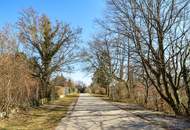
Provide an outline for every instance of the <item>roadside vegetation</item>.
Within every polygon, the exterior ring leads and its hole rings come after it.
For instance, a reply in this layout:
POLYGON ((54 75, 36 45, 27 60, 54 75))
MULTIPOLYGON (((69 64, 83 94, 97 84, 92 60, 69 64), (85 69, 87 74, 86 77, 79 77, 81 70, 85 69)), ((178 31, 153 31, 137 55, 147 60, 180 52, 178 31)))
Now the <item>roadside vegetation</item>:
MULTIPOLYGON (((52 21, 47 15, 38 13, 33 8, 29 8, 23 10, 20 14, 16 23, 8 24, 3 27, 0 31, 0 119, 9 118, 12 114, 22 110, 26 111, 31 108, 40 106, 44 104, 52 101, 59 98, 60 95, 57 95, 55 86, 57 86, 56 78, 60 76, 62 72, 71 72, 73 69, 73 63, 78 61, 76 49, 80 32, 80 29, 75 29, 70 27, 70 25, 62 21, 56 20, 56 22, 52 21)), ((76 91, 76 85, 73 81, 66 79, 62 76, 62 85, 59 84, 60 87, 65 87, 63 90, 63 96, 76 91)))
POLYGON ((190 116, 190 43, 189 35, 190 33, 189 9, 190 4, 189 0, 111 0, 107 0, 107 6, 105 16, 103 19, 97 20, 100 30, 89 42, 89 47, 85 49, 82 54, 84 61, 87 63, 86 70, 93 73, 93 83, 92 83, 89 91, 93 93, 105 94, 115 101, 128 101, 140 104, 152 109, 176 114, 177 115, 181 115, 190 116))

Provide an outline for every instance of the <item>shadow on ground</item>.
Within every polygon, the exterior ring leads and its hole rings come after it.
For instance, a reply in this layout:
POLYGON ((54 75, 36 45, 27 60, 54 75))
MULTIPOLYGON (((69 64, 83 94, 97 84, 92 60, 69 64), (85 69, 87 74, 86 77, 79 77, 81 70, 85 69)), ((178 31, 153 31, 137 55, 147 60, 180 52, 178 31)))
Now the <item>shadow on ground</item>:
POLYGON ((107 101, 101 99, 102 97, 97 96, 95 97, 88 94, 82 94, 79 98, 77 103, 76 106, 72 106, 71 105, 72 109, 70 113, 67 117, 63 118, 56 130, 184 130, 190 128, 190 121, 180 118, 176 118, 172 116, 167 116, 162 113, 146 110, 142 107, 137 105, 111 102, 107 102, 107 101))

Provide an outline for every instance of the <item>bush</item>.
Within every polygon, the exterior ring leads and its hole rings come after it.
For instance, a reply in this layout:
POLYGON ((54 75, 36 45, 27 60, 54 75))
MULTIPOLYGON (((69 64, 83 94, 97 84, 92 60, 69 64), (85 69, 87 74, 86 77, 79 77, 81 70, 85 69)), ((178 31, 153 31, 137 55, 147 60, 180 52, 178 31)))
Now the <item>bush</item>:
POLYGON ((0 105, 0 112, 5 112, 9 113, 12 109, 19 107, 20 108, 24 108, 33 105, 38 104, 33 102, 38 100, 38 93, 39 89, 38 86, 38 81, 31 77, 31 71, 29 67, 28 63, 26 59, 23 55, 15 54, 2 54, 0 57, 0 105))
POLYGON ((101 87, 97 84, 93 84, 95 85, 91 86, 91 92, 95 94, 100 94, 105 95, 106 93, 106 89, 103 87, 101 87))

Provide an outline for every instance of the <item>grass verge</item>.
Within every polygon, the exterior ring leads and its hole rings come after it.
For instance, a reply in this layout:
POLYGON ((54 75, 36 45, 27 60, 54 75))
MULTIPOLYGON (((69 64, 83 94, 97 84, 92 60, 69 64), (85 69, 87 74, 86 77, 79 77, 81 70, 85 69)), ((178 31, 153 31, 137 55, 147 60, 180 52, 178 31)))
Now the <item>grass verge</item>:
POLYGON ((77 94, 72 94, 74 95, 70 95, 63 98, 39 107, 37 108, 32 108, 28 110, 30 111, 19 113, 13 116, 8 119, 0 120, 0 130, 53 130, 58 124, 62 118, 66 116, 68 110, 70 105, 74 104, 77 100, 79 95, 77 94))

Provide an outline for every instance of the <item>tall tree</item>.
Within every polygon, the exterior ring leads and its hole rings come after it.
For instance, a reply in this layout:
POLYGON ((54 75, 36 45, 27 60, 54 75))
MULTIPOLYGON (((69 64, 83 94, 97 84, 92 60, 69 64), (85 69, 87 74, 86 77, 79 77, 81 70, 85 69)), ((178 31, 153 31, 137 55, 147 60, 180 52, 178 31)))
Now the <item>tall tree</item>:
POLYGON ((88 66, 88 69, 92 70, 92 73, 94 73, 93 78, 96 83, 99 82, 100 87, 101 86, 107 86, 107 92, 110 92, 106 94, 110 95, 113 98, 112 96, 116 97, 114 93, 116 93, 116 86, 112 85, 110 85, 111 81, 124 82, 127 88, 128 88, 125 77, 126 77, 125 71, 126 59, 127 61, 126 56, 128 55, 126 52, 127 48, 126 44, 127 40, 122 37, 117 35, 108 34, 106 32, 102 33, 101 33, 95 37, 94 38, 89 44, 89 49, 85 51, 85 55, 84 59, 88 66))
POLYGON ((32 64, 35 69, 35 73, 33 74, 34 76, 39 78, 41 82, 41 89, 40 94, 41 98, 50 98, 51 89, 49 86, 51 76, 54 72, 62 70, 67 71, 72 63, 77 60, 76 59, 75 50, 77 46, 76 45, 78 38, 78 34, 80 33, 80 29, 71 29, 69 25, 62 22, 57 21, 53 24, 50 20, 46 15, 40 15, 37 13, 31 8, 30 8, 23 11, 18 22, 19 36, 20 40, 23 44, 32 60, 32 64))

